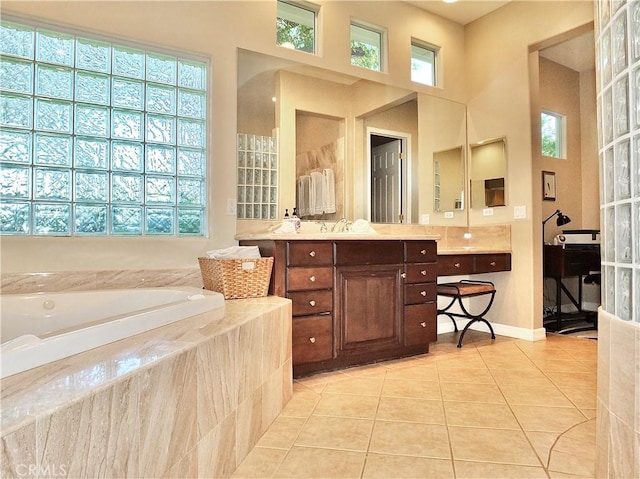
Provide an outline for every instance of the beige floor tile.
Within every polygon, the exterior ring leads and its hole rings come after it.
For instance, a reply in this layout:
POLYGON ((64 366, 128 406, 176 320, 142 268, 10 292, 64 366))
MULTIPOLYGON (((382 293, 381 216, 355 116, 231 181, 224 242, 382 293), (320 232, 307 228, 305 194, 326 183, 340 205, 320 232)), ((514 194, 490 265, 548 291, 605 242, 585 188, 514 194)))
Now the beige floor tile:
POLYGON ((545 372, 573 372, 594 373, 593 365, 590 362, 570 359, 555 359, 546 358, 534 361, 537 367, 538 367, 545 372))
POLYGON ((496 384, 489 370, 462 368, 448 368, 450 369, 439 370, 439 374, 440 382, 474 383, 485 384, 496 384))
POLYGON ((395 367, 387 371, 386 379, 403 379, 427 381, 438 381, 438 370, 436 366, 431 364, 426 364, 423 362, 407 367, 395 367))
POLYGON ((438 382, 434 381, 424 381, 405 379, 394 379, 388 378, 385 379, 381 394, 384 397, 399 397, 416 398, 440 400, 441 398, 440 386, 438 382))
POLYGON ((583 440, 587 440, 595 444, 596 440, 596 420, 589 420, 577 425, 569 430, 563 434, 563 437, 566 437, 583 440))
POLYGON ((506 370, 529 371, 527 370, 535 371, 539 371, 538 367, 533 362, 527 358, 519 358, 504 356, 506 357, 499 357, 484 359, 487 366, 491 370, 506 370))
POLYGON ((290 449, 301 431, 306 421, 306 418, 302 418, 279 416, 270 426, 269 428, 258 441, 257 446, 268 448, 273 448, 290 449))
POLYGON ((299 392, 294 392, 292 397, 282 410, 281 415, 285 416, 306 418, 311 415, 321 397, 318 393, 306 389, 299 392))
POLYGON ((593 479, 593 477, 591 476, 583 476, 571 474, 569 474, 553 471, 549 471, 548 473, 550 479, 593 479))
POLYGON ((596 449, 595 442, 591 441, 586 438, 584 440, 568 437, 562 435, 557 441, 552 450, 552 455, 557 452, 574 456, 579 457, 585 462, 595 463, 596 457, 596 449))
POLYGON ((261 478, 272 477, 289 450, 275 449, 271 449, 259 447, 255 447, 248 455, 232 475, 231 478, 235 479, 254 478, 261 478))
POLYGON ((445 416, 442 402, 438 400, 387 397, 381 397, 376 419, 377 420, 414 422, 445 425, 445 416))
POLYGON ((520 430, 519 425, 509 407, 505 404, 474 403, 470 402, 454 402, 448 401, 444 403, 447 425, 450 426, 457 426, 487 428, 513 429, 520 430))
POLYGON ((518 385, 525 385, 529 386, 534 384, 542 386, 553 386, 553 382, 542 372, 538 369, 530 368, 525 370, 506 370, 492 369, 491 373, 494 378, 496 383, 501 386, 513 384, 518 385))
POLYGON ((537 431, 563 433, 572 427, 585 421, 586 419, 578 409, 570 407, 548 407, 542 406, 512 405, 512 410, 524 431, 537 431))
POLYGON ((519 430, 493 429, 458 427, 449 427, 449 431, 454 460, 461 460, 504 463, 537 466, 541 465, 538 458, 523 432, 519 430))
POLYGON ((560 390, 585 389, 595 389, 597 385, 596 380, 597 375, 595 371, 591 373, 563 372, 552 372, 546 373, 549 377, 560 390))
POLYGON ((499 403, 505 404, 505 400, 498 386, 491 384, 476 384, 471 386, 467 383, 445 383, 440 384, 443 401, 465 401, 472 402, 499 403))
POLYGON ((313 414, 321 416, 335 416, 371 419, 375 418, 379 400, 379 396, 367 396, 347 394, 340 394, 324 393, 315 408, 313 414))
POLYGON ((452 462, 450 459, 442 459, 406 456, 401 456, 374 454, 368 454, 366 461, 362 479, 389 479, 393 478, 412 479, 419 479, 432 478, 445 479, 454 478, 452 462))
POLYGON ((548 477, 543 467, 525 466, 509 464, 488 463, 461 461, 454 461, 455 467, 456 479, 516 478, 521 479, 547 479, 548 477))
POLYGON ((373 453, 396 455, 404 455, 450 459, 450 450, 446 426, 425 424, 383 421, 376 421, 371 440, 369 451, 373 453))
POLYGON ((447 355, 450 357, 440 357, 437 361, 438 370, 442 371, 448 369, 456 368, 469 369, 487 369, 487 367, 481 356, 474 351, 469 353, 463 353, 459 355, 447 355))
POLYGON ((551 450, 558 438, 558 433, 545 432, 527 431, 525 433, 541 461, 545 466, 548 464, 551 450))
POLYGON ((291 450, 273 476, 275 478, 297 478, 313 479, 342 478, 346 479, 353 478, 360 478, 366 456, 365 452, 359 452, 301 447, 296 447, 291 450))
POLYGON ((348 378, 337 381, 328 382, 323 391, 325 393, 337 393, 376 396, 379 396, 381 391, 384 380, 382 377, 367 377, 363 378, 357 377, 346 377, 348 378))
POLYGON ((510 383, 506 385, 500 385, 501 391, 506 401, 511 405, 528 405, 566 407, 574 407, 573 403, 557 388, 552 383, 534 383, 530 384, 522 384, 510 383))
POLYGON ((592 389, 577 388, 573 389, 566 389, 562 391, 567 397, 574 405, 580 409, 596 409, 597 403, 597 389, 592 389))
POLYGON ((577 456, 552 450, 549 466, 549 471, 551 471, 587 477, 594 477, 595 469, 595 460, 590 461, 581 456, 577 456))
POLYGON ((318 416, 311 416, 303 428, 295 442, 295 445, 300 446, 340 449, 356 451, 366 451, 368 446, 374 421, 372 420, 345 418, 341 418, 318 416))

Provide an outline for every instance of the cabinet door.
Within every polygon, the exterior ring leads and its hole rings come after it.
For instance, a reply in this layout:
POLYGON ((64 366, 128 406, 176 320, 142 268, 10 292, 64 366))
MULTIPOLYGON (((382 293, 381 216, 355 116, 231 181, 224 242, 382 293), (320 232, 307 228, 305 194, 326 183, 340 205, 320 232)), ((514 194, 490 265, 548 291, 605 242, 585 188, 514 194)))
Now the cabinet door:
POLYGON ((303 364, 331 359, 333 356, 333 320, 331 315, 320 315, 298 318, 294 318, 292 324, 292 361, 293 365, 303 364))
POLYGON ((337 267, 336 304, 335 313, 337 317, 337 344, 338 354, 350 355, 373 354, 379 351, 389 350, 402 344, 401 332, 402 304, 402 296, 401 265, 370 265, 337 267))
POLYGON ((404 307, 405 315, 404 319, 405 325, 405 346, 411 346, 423 344, 428 347, 428 344, 437 340, 436 302, 431 303, 408 305, 404 307))

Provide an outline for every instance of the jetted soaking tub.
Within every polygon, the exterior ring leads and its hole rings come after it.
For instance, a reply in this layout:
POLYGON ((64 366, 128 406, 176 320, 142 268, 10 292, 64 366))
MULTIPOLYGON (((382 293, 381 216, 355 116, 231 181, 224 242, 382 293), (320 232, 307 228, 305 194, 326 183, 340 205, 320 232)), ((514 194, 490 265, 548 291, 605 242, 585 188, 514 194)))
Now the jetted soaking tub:
POLYGON ((214 310, 222 316, 224 309, 224 296, 219 293, 191 287, 143 288, 52 293, 12 294, 1 296, 1 368, 2 378, 106 344, 186 318, 214 310))

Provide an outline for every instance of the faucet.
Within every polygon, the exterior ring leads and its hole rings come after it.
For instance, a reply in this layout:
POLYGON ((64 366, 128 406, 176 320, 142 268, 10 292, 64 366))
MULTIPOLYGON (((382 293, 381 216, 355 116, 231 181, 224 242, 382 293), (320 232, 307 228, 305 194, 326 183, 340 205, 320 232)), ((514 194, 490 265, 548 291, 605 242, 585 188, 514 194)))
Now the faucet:
POLYGON ((316 224, 320 224, 320 232, 322 233, 326 233, 327 231, 327 227, 324 221, 316 221, 316 224))
POLYGON ((339 221, 334 224, 331 231, 333 232, 340 231, 340 232, 349 231, 349 227, 351 223, 350 221, 349 221, 345 218, 341 218, 339 221))

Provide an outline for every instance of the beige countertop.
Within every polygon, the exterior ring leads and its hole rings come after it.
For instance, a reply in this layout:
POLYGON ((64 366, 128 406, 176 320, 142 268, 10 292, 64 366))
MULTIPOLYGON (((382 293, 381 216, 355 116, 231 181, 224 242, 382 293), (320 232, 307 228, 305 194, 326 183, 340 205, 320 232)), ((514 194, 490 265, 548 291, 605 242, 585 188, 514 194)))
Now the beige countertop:
POLYGON ((324 233, 316 232, 318 233, 252 233, 235 235, 235 239, 239 241, 266 240, 284 240, 288 241, 295 240, 322 240, 331 241, 354 240, 439 240, 441 235, 435 234, 417 234, 413 235, 401 234, 375 234, 345 233, 341 232, 335 233, 328 232, 324 233))

